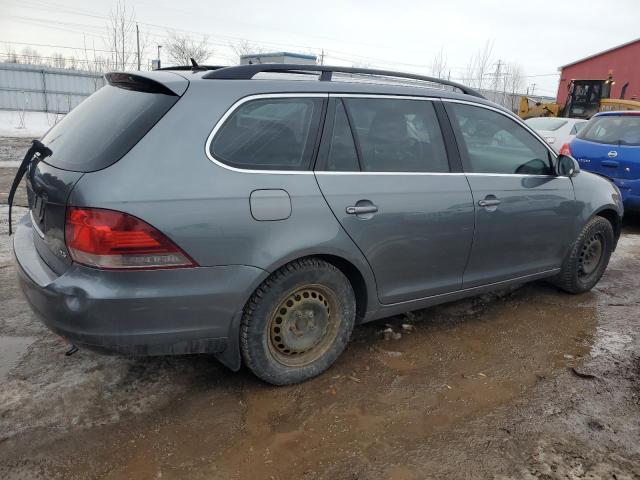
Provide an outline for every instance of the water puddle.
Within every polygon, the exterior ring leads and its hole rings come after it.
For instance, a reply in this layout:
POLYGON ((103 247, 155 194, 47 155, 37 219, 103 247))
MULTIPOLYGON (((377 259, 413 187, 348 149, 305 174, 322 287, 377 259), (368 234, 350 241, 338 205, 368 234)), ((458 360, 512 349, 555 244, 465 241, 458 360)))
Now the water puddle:
MULTIPOLYGON (((497 408, 523 396, 537 382, 553 376, 556 370, 570 366, 590 351, 597 324, 596 302, 592 296, 566 296, 545 285, 533 285, 477 310, 464 303, 417 312, 409 317, 390 319, 356 328, 351 344, 332 370, 302 385, 278 388, 264 385, 245 373, 231 375, 219 383, 204 375, 189 389, 192 393, 173 402, 161 412, 125 428, 123 439, 134 437, 134 444, 121 445, 108 455, 124 461, 110 468, 111 478, 124 478, 141 468, 136 459, 145 458, 147 473, 165 478, 254 478, 257 471, 265 478, 313 478, 313 472, 331 467, 338 477, 369 467, 392 450, 400 462, 415 448, 464 425, 468 421, 480 421, 497 408), (397 340, 383 338, 387 324, 402 336, 397 340), (166 442, 171 437, 170 457, 166 442), (412 328, 402 328, 410 321, 412 328)), ((407 472, 394 469, 389 476, 402 479, 407 472)), ((98 448, 99 437, 92 438, 98 448)))
MULTIPOLYGON (((483 296, 357 327, 347 349, 332 369, 305 384, 276 388, 260 382, 245 370, 232 374, 206 356, 133 360, 82 353, 74 357, 53 359, 50 347, 31 348, 15 372, 17 377, 10 380, 29 394, 30 402, 21 402, 5 419, 31 428, 3 443, 0 449, 0 478, 3 462, 18 466, 28 464, 27 458, 41 458, 29 465, 50 477, 85 478, 89 467, 95 477, 114 479, 141 478, 225 480, 251 478, 386 478, 400 480, 424 477, 411 471, 418 458, 428 472, 429 452, 448 454, 454 436, 463 437, 470 428, 492 435, 499 417, 527 405, 538 386, 554 386, 559 372, 584 365, 584 360, 626 355, 638 325, 638 245, 631 235, 623 236, 605 277, 591 294, 567 295, 541 282, 528 285, 503 298, 483 296), (49 433, 54 425, 65 433, 64 442, 49 433)), ((0 336, 0 386, 27 349, 33 338, 0 336)), ((465 456, 452 449, 451 462, 463 461, 465 456)), ((483 447, 478 443, 469 445, 469 450, 483 447)), ((550 400, 551 412, 559 407, 550 400)))

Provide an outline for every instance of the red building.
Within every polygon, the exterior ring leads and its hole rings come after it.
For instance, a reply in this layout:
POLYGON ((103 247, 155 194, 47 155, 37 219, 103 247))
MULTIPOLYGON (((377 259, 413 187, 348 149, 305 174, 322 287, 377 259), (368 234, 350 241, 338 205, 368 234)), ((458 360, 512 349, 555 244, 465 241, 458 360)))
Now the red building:
POLYGON ((557 103, 565 104, 567 96, 567 89, 571 79, 590 80, 606 80, 612 74, 614 82, 611 91, 610 98, 619 99, 624 94, 623 98, 628 99, 640 100, 640 38, 612 48, 560 67, 561 75, 557 96, 557 103))

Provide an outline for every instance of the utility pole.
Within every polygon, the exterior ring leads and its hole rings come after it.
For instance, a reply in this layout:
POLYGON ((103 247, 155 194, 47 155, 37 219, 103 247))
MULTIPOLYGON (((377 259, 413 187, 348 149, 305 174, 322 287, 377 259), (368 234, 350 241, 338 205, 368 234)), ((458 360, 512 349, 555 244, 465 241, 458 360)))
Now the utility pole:
POLYGON ((494 86, 493 91, 498 91, 499 82, 499 78, 501 73, 501 60, 498 60, 497 64, 496 65, 496 70, 494 76, 494 86))
POLYGON ((141 69, 141 64, 140 47, 139 28, 137 22, 136 24, 136 31, 137 51, 137 70, 140 71, 141 69))
POLYGON ((324 51, 322 48, 321 52, 320 61, 320 65, 324 65, 324 51))
POLYGON ((534 94, 535 88, 537 84, 536 83, 532 83, 531 88, 531 96, 535 95, 534 94))

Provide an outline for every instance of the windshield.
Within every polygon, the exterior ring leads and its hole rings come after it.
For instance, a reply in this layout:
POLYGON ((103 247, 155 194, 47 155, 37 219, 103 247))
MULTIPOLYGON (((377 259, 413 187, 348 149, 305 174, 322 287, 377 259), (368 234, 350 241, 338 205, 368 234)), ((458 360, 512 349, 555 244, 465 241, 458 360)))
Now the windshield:
POLYGON ((581 139, 598 143, 622 145, 640 145, 640 116, 620 115, 615 116, 607 115, 592 118, 583 130, 578 133, 577 137, 581 139))
POLYGON ((524 122, 532 128, 536 130, 554 131, 559 129, 567 123, 567 121, 562 119, 546 117, 540 117, 528 119, 524 122))
POLYGON ((87 172, 103 169, 119 160, 139 141, 176 102, 179 97, 160 93, 149 93, 106 85, 85 100, 45 134, 42 141, 52 151, 52 155, 45 160, 47 164, 67 170, 87 172))

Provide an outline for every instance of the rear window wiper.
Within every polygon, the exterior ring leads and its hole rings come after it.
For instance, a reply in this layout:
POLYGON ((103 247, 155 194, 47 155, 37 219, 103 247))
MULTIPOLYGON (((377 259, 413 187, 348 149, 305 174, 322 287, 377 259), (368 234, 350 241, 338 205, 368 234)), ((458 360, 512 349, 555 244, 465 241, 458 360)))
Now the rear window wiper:
POLYGON ((11 187, 8 198, 8 202, 9 210, 8 214, 9 234, 10 236, 12 233, 12 207, 15 193, 24 175, 35 158, 39 161, 51 155, 52 151, 38 140, 33 140, 32 145, 28 150, 19 167, 11 187))

